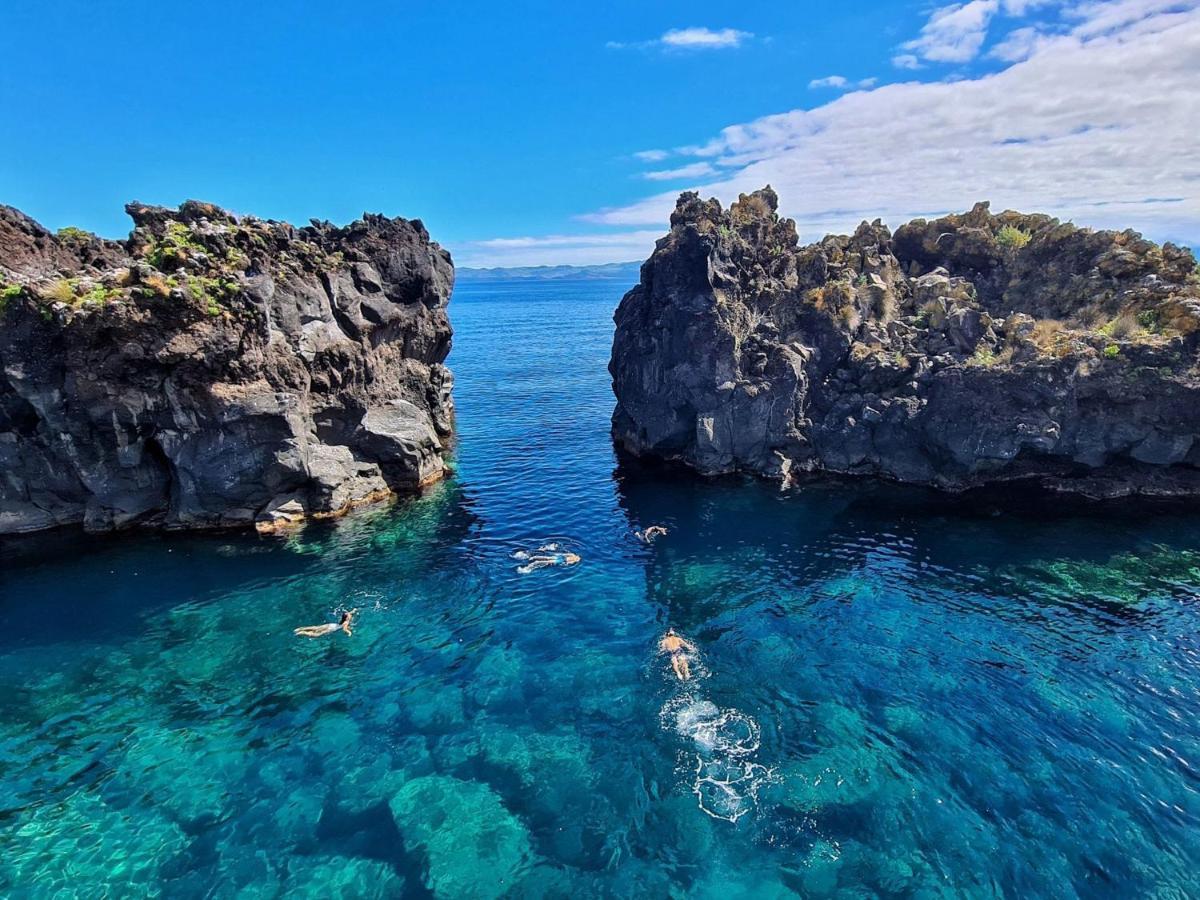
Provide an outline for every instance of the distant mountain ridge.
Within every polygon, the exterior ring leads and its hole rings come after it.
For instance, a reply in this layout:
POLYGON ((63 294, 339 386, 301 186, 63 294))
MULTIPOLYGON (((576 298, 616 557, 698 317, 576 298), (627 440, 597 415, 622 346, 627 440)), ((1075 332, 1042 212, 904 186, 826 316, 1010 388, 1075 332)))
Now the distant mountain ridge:
POLYGON ((456 268, 456 279, 458 283, 523 279, 528 280, 588 279, 595 280, 629 280, 634 283, 639 279, 641 262, 636 261, 627 262, 580 266, 567 265, 481 268, 456 268))

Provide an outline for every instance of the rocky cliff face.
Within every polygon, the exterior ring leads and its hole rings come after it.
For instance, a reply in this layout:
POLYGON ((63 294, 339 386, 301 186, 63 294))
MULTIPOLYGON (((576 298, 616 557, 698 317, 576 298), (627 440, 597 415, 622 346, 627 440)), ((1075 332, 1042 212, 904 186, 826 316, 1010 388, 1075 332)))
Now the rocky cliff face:
POLYGON ((77 523, 97 531, 139 525, 170 527, 273 526, 308 516, 335 515, 355 504, 435 481, 443 472, 442 452, 452 429, 451 375, 443 364, 452 343, 446 307, 454 280, 450 256, 430 239, 421 222, 368 215, 343 229, 315 221, 308 227, 237 217, 209 204, 190 201, 176 210, 133 204, 126 207, 136 226, 127 242, 106 241, 70 228, 53 234, 14 209, 0 206, 0 534, 77 523))
POLYGON ((807 471, 865 474, 959 490, 1003 480, 1032 479, 1052 488, 1100 498, 1135 493, 1181 496, 1200 493, 1200 276, 1191 252, 1168 244, 1159 247, 1134 232, 1090 231, 1042 215, 992 214, 984 203, 965 214, 911 222, 892 234, 879 222, 863 223, 852 236, 833 236, 799 248, 794 222, 777 217, 777 197, 769 188, 741 198, 729 209, 689 193, 680 198, 670 227, 617 311, 611 369, 617 401, 613 424, 616 441, 634 454, 679 460, 704 473, 752 472, 788 481, 807 471))

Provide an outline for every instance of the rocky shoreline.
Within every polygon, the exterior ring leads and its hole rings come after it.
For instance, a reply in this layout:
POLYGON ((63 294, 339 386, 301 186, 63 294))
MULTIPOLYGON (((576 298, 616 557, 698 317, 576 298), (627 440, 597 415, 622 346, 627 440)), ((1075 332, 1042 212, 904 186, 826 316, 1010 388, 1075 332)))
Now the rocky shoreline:
POLYGON ((432 241, 421 222, 370 215, 343 228, 316 221, 304 227, 234 215, 210 204, 188 201, 176 210, 133 203, 125 207, 136 225, 127 242, 105 240, 73 228, 52 233, 13 208, 0 206, 0 535, 77 524, 96 532, 139 526, 169 528, 257 527, 265 532, 419 488, 441 477, 453 425, 452 376, 444 364, 453 336, 446 310, 455 274, 449 254, 432 241))
POLYGON ((1145 240, 1135 232, 1092 231, 1042 215, 991 212, 985 203, 962 215, 906 223, 893 234, 878 221, 801 248, 793 221, 778 217, 776 194, 768 188, 742 197, 727 210, 690 192, 680 196, 670 227, 618 308, 610 371, 617 400, 612 430, 619 447, 637 456, 679 461, 704 474, 748 472, 790 483, 806 472, 872 476, 957 491, 1016 480, 1096 499, 1125 496, 1192 497, 1200 494, 1200 272, 1190 250, 1145 240))

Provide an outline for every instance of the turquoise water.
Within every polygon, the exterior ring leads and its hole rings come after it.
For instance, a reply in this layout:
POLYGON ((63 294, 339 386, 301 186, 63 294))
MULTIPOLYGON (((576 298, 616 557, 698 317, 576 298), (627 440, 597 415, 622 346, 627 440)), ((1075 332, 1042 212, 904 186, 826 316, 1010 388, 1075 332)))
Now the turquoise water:
POLYGON ((7 896, 816 897, 1200 896, 1200 636, 1200 516, 1126 509, 1089 518, 1052 505, 938 502, 928 494, 878 486, 825 485, 781 493, 767 485, 619 466, 608 439, 610 315, 624 285, 597 282, 463 286, 452 301, 460 435, 455 478, 419 498, 278 538, 236 534, 85 539, 73 534, 4 543, 0 555, 0 892, 7 896), (669 623, 698 645, 694 680, 681 687, 654 646, 669 623), (512 552, 555 541, 583 555, 578 567, 519 574, 512 552), (340 606, 361 609, 354 637, 294 638, 293 627, 329 621, 340 606), (631 531, 656 522, 672 530, 647 547, 631 531))

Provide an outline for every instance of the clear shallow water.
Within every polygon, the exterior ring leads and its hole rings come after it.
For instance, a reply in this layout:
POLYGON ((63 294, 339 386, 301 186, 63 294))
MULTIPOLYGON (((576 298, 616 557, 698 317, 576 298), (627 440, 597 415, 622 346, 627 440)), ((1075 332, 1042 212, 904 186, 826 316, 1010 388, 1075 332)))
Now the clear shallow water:
POLYGON ((1200 517, 1161 513, 1103 518, 933 502, 929 495, 876 486, 823 485, 786 493, 740 480, 712 482, 618 466, 608 439, 610 317, 622 284, 464 285, 453 299, 460 440, 456 478, 420 498, 279 538, 223 534, 89 540, 67 535, 0 545, 0 891, 9 896, 236 896, 1010 896, 1194 896, 1200 893, 1200 637, 1200 517), (696 680, 681 688, 653 647, 668 623, 697 643, 696 680), (520 575, 511 553, 554 539, 584 555, 579 567, 520 575), (362 609, 355 636, 305 642, 291 628, 326 621, 343 605, 362 609), (648 548, 630 532, 657 522, 672 532, 648 548))

